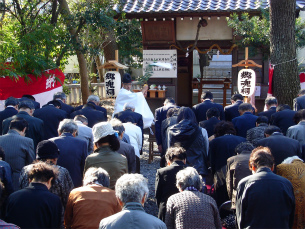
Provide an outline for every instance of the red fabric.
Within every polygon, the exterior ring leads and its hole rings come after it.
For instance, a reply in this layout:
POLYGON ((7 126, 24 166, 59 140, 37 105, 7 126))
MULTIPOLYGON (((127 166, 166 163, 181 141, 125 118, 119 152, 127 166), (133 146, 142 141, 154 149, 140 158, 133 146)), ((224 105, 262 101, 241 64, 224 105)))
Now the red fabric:
POLYGON ((36 79, 34 75, 28 75, 31 80, 30 82, 26 83, 22 77, 17 82, 12 80, 8 77, 0 77, 0 100, 4 100, 11 96, 17 98, 21 98, 24 94, 28 94, 33 95, 53 90, 56 88, 61 87, 61 82, 64 83, 65 76, 60 69, 53 69, 55 70, 50 70, 43 72, 41 76, 36 79), (56 76, 59 80, 54 81, 56 76))
POLYGON ((273 66, 269 65, 269 86, 268 93, 271 94, 272 94, 273 90, 272 85, 273 74, 274 70, 273 66))
POLYGON ((305 72, 301 72, 299 75, 300 79, 300 83, 304 83, 305 81, 305 72))

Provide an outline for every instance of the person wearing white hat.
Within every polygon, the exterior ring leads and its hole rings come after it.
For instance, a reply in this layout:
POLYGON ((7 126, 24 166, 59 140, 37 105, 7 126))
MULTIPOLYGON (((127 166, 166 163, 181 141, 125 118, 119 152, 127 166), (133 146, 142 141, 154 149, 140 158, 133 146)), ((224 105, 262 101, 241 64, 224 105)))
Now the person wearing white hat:
POLYGON ((117 179, 123 175, 123 174, 128 173, 128 166, 126 157, 118 153, 117 151, 120 147, 120 143, 119 141, 117 132, 115 132, 109 122, 101 122, 95 125, 94 125, 92 130, 93 134, 94 142, 96 149, 93 154, 89 155, 86 159, 85 163, 84 174, 88 168, 92 167, 101 168, 105 169, 109 174, 110 178, 110 188, 113 190, 117 179))

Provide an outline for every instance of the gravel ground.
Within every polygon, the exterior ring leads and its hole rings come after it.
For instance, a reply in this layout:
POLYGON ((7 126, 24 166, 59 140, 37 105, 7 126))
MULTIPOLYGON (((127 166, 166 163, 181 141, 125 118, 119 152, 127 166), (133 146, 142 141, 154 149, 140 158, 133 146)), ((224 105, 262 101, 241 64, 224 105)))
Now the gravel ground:
MULTIPOLYGON (((143 154, 141 155, 140 160, 141 167, 140 170, 141 174, 148 179, 149 196, 148 197, 146 203, 145 202, 144 208, 146 212, 157 217, 158 213, 158 208, 156 204, 156 201, 154 197, 155 191, 155 177, 157 169, 160 167, 160 157, 158 156, 154 156, 154 160, 149 165, 148 162, 148 157, 149 153, 148 148, 149 150, 148 136, 149 135, 145 134, 144 135, 143 154)), ((157 146, 155 142, 154 150, 155 149, 157 149, 157 146)))

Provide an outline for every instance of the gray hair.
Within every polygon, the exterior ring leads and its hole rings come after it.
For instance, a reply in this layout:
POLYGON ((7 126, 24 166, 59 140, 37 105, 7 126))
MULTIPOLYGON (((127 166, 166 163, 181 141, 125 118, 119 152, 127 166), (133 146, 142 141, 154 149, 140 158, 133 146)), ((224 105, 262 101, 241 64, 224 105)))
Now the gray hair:
POLYGON ((145 195, 146 199, 149 193, 148 184, 147 180, 143 175, 139 174, 125 174, 119 178, 116 183, 115 188, 115 193, 117 198, 118 198, 125 204, 129 202, 136 202, 141 203, 142 199, 145 195))
POLYGON ((59 123, 58 132, 62 133, 67 132, 72 134, 76 131, 78 131, 78 127, 76 123, 71 119, 65 119, 63 120, 59 123))
POLYGON ((249 103, 243 103, 239 105, 238 110, 241 111, 248 111, 252 110, 252 105, 249 103))
POLYGON ((101 185, 105 187, 109 187, 110 183, 110 180, 108 172, 102 168, 98 168, 90 167, 86 172, 84 176, 83 182, 83 186, 85 186, 95 184, 101 185))
POLYGON ((297 156, 291 156, 293 157, 289 157, 285 159, 282 163, 283 164, 289 164, 293 162, 295 160, 299 160, 303 162, 304 162, 302 159, 297 156))
POLYGON ((120 136, 125 130, 125 129, 122 123, 119 119, 114 118, 110 120, 110 123, 115 131, 117 131, 120 136))
POLYGON ((53 100, 57 100, 58 99, 62 100, 66 100, 67 97, 66 96, 64 92, 58 92, 53 95, 53 100))
POLYGON ((176 186, 178 189, 183 191, 184 190, 188 187, 193 187, 200 191, 201 190, 203 185, 202 183, 202 179, 199 175, 195 168, 191 167, 188 167, 184 169, 179 171, 176 176, 176 186))
POLYGON ((90 95, 87 100, 87 102, 91 102, 90 101, 98 103, 100 102, 100 98, 96 95, 90 95))
POLYGON ((274 97, 267 97, 265 100, 265 104, 269 105, 269 106, 273 105, 277 105, 277 99, 274 97))
POLYGON ((123 110, 132 109, 132 110, 135 109, 135 105, 133 103, 129 102, 127 103, 125 103, 123 107, 123 110))

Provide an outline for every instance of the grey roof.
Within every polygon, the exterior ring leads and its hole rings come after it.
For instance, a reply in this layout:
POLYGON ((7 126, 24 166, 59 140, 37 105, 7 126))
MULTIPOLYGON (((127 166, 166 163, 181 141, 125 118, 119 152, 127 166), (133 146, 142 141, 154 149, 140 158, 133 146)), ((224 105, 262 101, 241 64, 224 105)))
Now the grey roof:
MULTIPOLYGON (((133 14, 156 13, 196 13, 205 12, 207 13, 224 12, 253 11, 257 11, 261 8, 265 9, 269 7, 269 0, 122 0, 122 11, 128 14, 133 14)), ((303 10, 305 5, 305 0, 296 0, 297 9, 303 10)), ((116 6, 116 10, 119 11, 118 6, 116 6)))

